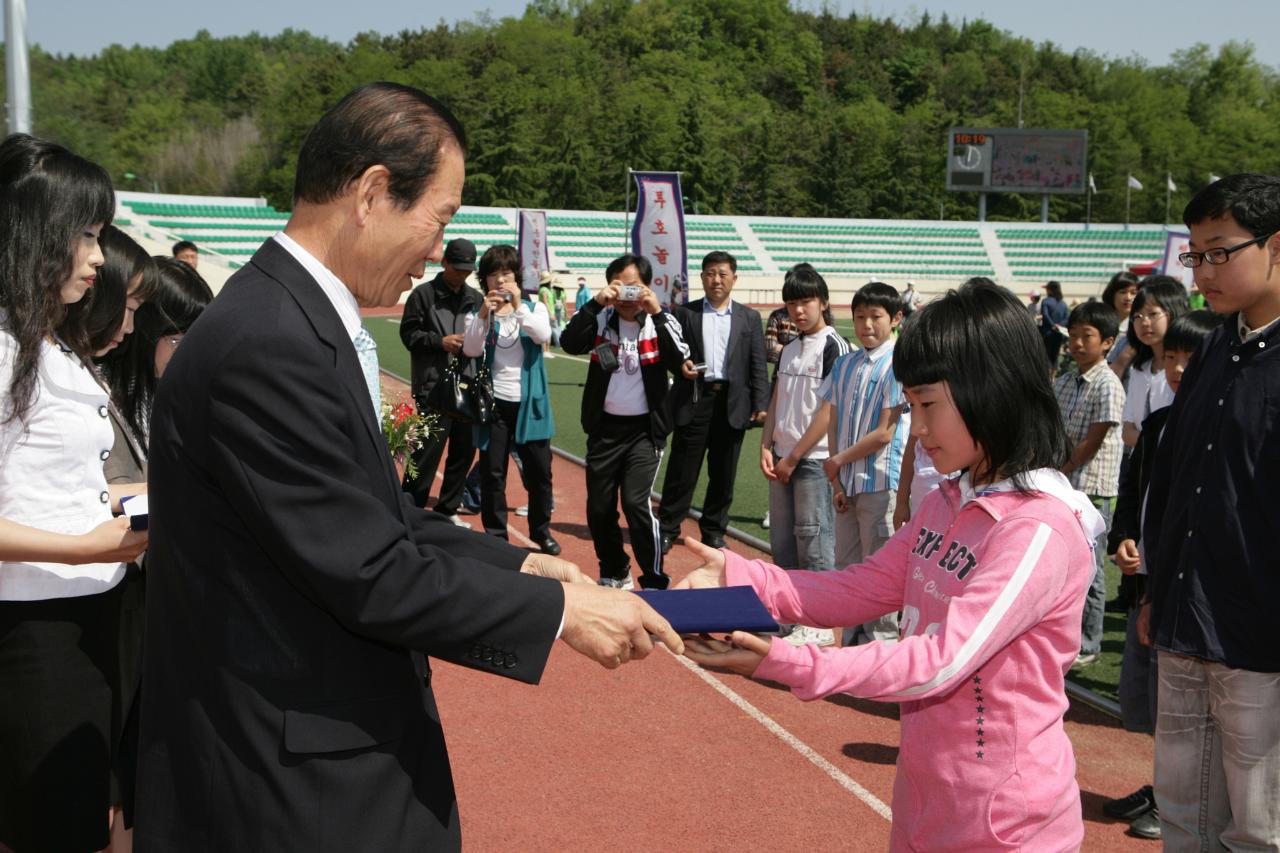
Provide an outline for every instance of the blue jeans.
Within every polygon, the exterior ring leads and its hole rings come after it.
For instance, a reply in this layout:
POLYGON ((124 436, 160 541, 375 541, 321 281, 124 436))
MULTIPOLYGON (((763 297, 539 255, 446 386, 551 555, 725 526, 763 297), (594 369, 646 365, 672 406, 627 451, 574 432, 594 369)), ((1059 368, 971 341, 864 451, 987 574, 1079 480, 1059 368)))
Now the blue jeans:
POLYGON ((770 538, 773 562, 781 568, 801 568, 813 570, 830 570, 835 564, 833 491, 819 460, 804 459, 796 466, 787 484, 770 480, 769 509, 771 519, 770 538))
POLYGON ((1162 651, 1158 653, 1159 693, 1155 740, 1155 798, 1159 806, 1165 850, 1174 853, 1215 850, 1248 851, 1274 851, 1280 848, 1280 799, 1277 795, 1280 773, 1280 674, 1252 672, 1162 651))
POLYGON ((1087 592, 1083 616, 1081 647, 1081 654, 1097 654, 1101 651, 1106 593, 1105 565, 1107 546, 1107 538, 1110 527, 1116 499, 1112 497, 1088 496, 1103 517, 1106 526, 1094 544, 1095 571, 1091 584, 1087 592))

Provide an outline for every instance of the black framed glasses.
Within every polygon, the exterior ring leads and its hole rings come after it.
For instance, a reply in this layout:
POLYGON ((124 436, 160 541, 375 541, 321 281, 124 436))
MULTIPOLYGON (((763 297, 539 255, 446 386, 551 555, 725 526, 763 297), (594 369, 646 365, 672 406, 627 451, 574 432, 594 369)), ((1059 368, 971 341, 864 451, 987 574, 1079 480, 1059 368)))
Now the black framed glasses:
POLYGON ((1221 265, 1227 263, 1233 253, 1256 244, 1263 243, 1279 232, 1272 233, 1254 238, 1250 240, 1228 248, 1216 248, 1201 252, 1186 252, 1178 255, 1179 262, 1186 268, 1195 268, 1204 263, 1212 265, 1221 265))

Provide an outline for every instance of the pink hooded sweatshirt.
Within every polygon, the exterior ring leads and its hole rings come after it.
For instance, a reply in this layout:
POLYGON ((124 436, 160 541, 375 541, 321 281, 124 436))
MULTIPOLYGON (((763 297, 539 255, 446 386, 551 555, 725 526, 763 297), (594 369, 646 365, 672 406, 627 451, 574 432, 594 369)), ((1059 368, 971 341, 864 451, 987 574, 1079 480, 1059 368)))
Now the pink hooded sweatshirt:
POLYGON ((783 683, 804 701, 839 693, 901 704, 901 745, 892 801, 891 851, 1021 850, 1042 852, 1078 850, 1084 837, 1072 746, 1064 730, 1064 677, 1080 648, 1082 610, 1094 567, 1090 542, 1105 526, 1092 504, 1056 471, 1040 470, 1028 475, 1035 494, 1021 495, 1006 482, 973 493, 965 477, 945 481, 923 503, 910 522, 866 562, 831 572, 787 571, 725 551, 728 585, 751 585, 779 621, 822 627, 856 625, 901 608, 900 641, 847 648, 794 647, 776 638, 754 677, 783 683))

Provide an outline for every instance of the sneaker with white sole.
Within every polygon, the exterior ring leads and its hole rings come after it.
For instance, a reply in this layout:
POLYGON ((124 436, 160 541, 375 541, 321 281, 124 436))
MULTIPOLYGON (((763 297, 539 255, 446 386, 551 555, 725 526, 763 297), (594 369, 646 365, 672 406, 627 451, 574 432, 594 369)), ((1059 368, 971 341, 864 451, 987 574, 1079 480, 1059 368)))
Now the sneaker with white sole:
POLYGON ((1070 669, 1074 670, 1078 669, 1082 669, 1096 662, 1099 656, 1099 653, 1085 653, 1081 652, 1077 656, 1070 669))
POLYGON ((521 517, 527 517, 529 513, 529 508, 527 504, 518 506, 514 511, 514 515, 521 517))
POLYGON ((830 629, 823 629, 800 625, 796 627, 793 631, 784 638, 789 643, 796 646, 812 644, 820 646, 827 646, 834 645, 835 641, 834 632, 830 629))
POLYGON ((634 589, 634 583, 632 578, 629 576, 624 579, 610 578, 600 578, 597 582, 599 586, 608 587, 629 591, 634 589))
POLYGON ((762 528, 766 529, 770 529, 770 513, 767 511, 762 520, 761 524, 762 528))
POLYGON ((467 529, 471 529, 472 527, 471 523, 463 520, 456 514, 447 514, 441 513, 446 519, 456 526, 467 529))

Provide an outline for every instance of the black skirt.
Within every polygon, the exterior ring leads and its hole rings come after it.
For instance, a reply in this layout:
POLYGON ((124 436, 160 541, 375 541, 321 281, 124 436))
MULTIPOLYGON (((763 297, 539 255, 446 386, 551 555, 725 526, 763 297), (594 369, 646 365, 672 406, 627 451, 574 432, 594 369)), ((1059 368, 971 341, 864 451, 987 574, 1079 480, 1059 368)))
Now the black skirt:
POLYGON ((25 602, 0 601, 0 768, 0 844, 20 853, 43 851, 78 853, 107 847, 113 703, 118 670, 118 629, 120 586, 107 592, 89 596, 25 602))

